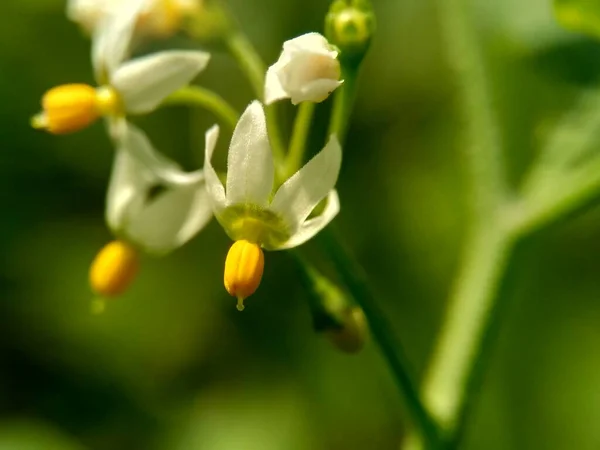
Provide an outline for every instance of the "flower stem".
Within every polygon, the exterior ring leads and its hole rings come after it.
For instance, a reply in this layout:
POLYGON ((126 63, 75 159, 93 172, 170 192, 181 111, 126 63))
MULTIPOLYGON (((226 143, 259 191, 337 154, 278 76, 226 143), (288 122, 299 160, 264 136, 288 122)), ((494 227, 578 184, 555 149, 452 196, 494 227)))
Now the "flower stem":
POLYGON ((285 163, 285 179, 292 175, 301 167, 306 149, 306 145, 310 129, 312 119, 315 107, 315 103, 311 102, 302 102, 299 107, 295 120, 288 154, 285 163))
POLYGON ((328 137, 332 134, 337 134, 339 141, 343 142, 346 135, 350 116, 352 112, 357 91, 357 84, 359 71, 359 67, 342 64, 342 76, 344 83, 335 91, 334 98, 334 103, 332 109, 328 133, 328 137))
POLYGON ((187 86, 173 93, 165 100, 164 105, 190 105, 204 108, 210 111, 232 130, 234 129, 239 117, 239 113, 224 99, 214 92, 204 88, 196 86, 187 86))
MULTIPOLYGON (((254 47, 244 34, 240 30, 234 29, 227 34, 225 41, 230 53, 236 60, 248 79, 258 99, 262 101, 264 97, 264 85, 265 81, 266 67, 264 63, 254 47)), ((280 130, 276 103, 265 107, 265 112, 270 141, 272 148, 277 167, 280 167, 285 157, 285 148, 280 130)))
POLYGON ((428 449, 438 449, 440 442, 440 436, 436 425, 422 404, 417 387, 408 369, 409 365, 402 346, 393 333, 392 328, 384 313, 380 310, 370 289, 365 275, 362 269, 341 242, 337 234, 329 227, 321 232, 318 236, 319 241, 327 252, 335 266, 337 271, 351 294, 363 310, 370 326, 371 332, 378 344, 393 374, 399 388, 405 398, 409 409, 422 432, 428 449))

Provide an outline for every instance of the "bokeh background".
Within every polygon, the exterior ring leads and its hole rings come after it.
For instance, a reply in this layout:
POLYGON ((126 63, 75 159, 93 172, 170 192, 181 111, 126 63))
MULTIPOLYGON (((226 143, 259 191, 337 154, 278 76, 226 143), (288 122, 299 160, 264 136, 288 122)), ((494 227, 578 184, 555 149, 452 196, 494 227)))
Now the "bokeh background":
MULTIPOLYGON (((111 238, 103 222, 103 205, 113 151, 101 124, 71 136, 57 137, 34 131, 28 125, 44 90, 64 82, 92 82, 88 41, 64 15, 63 0, 2 0, 0 7, 0 255, 0 449, 31 450, 276 450, 397 449, 409 425, 403 403, 373 341, 357 356, 342 355, 312 330, 305 294, 290 258, 284 253, 269 253, 263 284, 240 314, 222 287, 222 268, 229 241, 215 221, 188 245, 163 259, 144 258, 139 278, 127 294, 111 304, 102 316, 91 315, 87 271, 95 252, 111 238)), ((379 29, 365 63, 339 185, 343 208, 336 222, 366 270, 418 374, 422 374, 444 311, 445 300, 456 270, 465 224, 464 180, 457 137, 461 125, 452 101, 452 78, 445 61, 434 4, 424 0, 374 0, 379 29)), ((512 260, 511 286, 503 297, 502 322, 464 440, 464 449, 599 449, 600 441, 600 209, 593 208, 534 237, 512 260)), ((600 73, 600 42, 561 30, 552 17, 550 0, 476 0, 472 6, 486 53, 513 183, 518 184, 548 130, 582 90, 597 83, 600 73)), ((230 0, 231 7, 268 64, 276 59, 283 41, 306 31, 320 30, 329 2, 322 0, 230 0)), ((158 147, 191 169, 202 164, 202 133, 214 120, 208 113, 170 107, 140 121, 158 147)), ((250 88, 230 58, 217 53, 197 82, 216 90, 241 110, 252 98, 250 88)), ((319 107, 313 140, 316 146, 326 128, 328 103, 319 107)), ((180 38, 158 46, 191 44, 180 38)), ((229 135, 224 133, 220 148, 224 153, 229 135)))

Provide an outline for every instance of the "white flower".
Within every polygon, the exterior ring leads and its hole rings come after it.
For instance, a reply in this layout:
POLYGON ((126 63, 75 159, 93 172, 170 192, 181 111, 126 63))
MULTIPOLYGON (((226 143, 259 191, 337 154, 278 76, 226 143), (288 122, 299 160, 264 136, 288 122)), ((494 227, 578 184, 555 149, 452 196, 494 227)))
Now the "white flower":
MULTIPOLYGON (((203 0, 144 0, 140 15, 136 24, 136 34, 153 37, 166 37, 176 32, 184 16, 199 10, 203 0)), ((86 32, 91 33, 108 17, 119 12, 119 9, 123 4, 137 0, 68 0, 66 13, 68 18, 82 27, 86 32)))
MULTIPOLYGON (((145 134, 140 130, 123 120, 115 126, 117 148, 107 196, 106 211, 106 219, 110 229, 119 238, 151 253, 162 254, 167 253, 183 245, 200 231, 213 216, 203 171, 185 172, 175 163, 155 150, 145 134)), ((206 134, 206 149, 211 152, 215 145, 218 135, 218 127, 214 126, 206 134)))
POLYGON ((340 79, 341 73, 340 64, 337 58, 338 53, 320 33, 308 33, 283 43, 283 50, 277 62, 267 69, 265 88, 265 105, 281 99, 290 98, 294 105, 304 101, 317 102, 322 102, 338 87, 344 82, 340 79))
POLYGON ((61 134, 76 131, 90 124, 100 116, 119 117, 128 114, 139 114, 151 112, 171 93, 190 82, 208 63, 210 55, 204 52, 176 50, 159 52, 127 61, 135 25, 147 0, 129 0, 119 6, 118 13, 113 14, 96 29, 92 45, 92 61, 98 88, 80 84, 58 86, 48 91, 42 99, 43 112, 33 118, 33 127, 45 129, 52 133, 61 134))
POLYGON ((276 193, 272 196, 274 180, 274 165, 266 128, 265 117, 262 105, 255 100, 246 109, 235 128, 229 150, 226 189, 218 178, 211 161, 214 146, 207 145, 204 166, 207 186, 216 218, 234 241, 242 240, 250 242, 268 250, 277 250, 295 247, 307 241, 327 225, 339 212, 339 198, 334 188, 340 168, 342 153, 337 137, 332 136, 326 146, 303 167, 280 186, 276 193), (322 212, 314 217, 308 218, 312 211, 327 196, 327 203, 322 212))

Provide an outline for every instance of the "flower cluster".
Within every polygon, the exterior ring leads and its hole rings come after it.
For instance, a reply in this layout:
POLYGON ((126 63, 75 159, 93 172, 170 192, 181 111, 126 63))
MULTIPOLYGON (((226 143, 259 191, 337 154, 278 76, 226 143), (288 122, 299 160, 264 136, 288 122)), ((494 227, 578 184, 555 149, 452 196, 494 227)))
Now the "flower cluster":
POLYGON ((91 59, 96 85, 67 84, 51 88, 42 97, 42 111, 31 119, 34 127, 58 135, 80 131, 102 117, 116 151, 106 201, 106 223, 116 238, 99 252, 90 268, 90 286, 101 298, 117 296, 127 289, 138 271, 140 253, 164 255, 188 243, 214 216, 233 242, 226 259, 224 281, 227 291, 238 300, 238 309, 243 309, 243 301, 257 289, 261 281, 265 259, 263 251, 290 249, 306 242, 326 226, 338 213, 341 205, 335 187, 341 165, 342 150, 336 134, 330 135, 321 151, 304 165, 300 164, 286 177, 280 176, 282 161, 273 157, 264 106, 288 97, 294 105, 304 102, 322 102, 342 84, 339 50, 318 33, 309 33, 285 42, 279 59, 266 71, 262 98, 252 101, 239 118, 232 135, 228 151, 226 180, 223 184, 212 162, 220 130, 216 124, 205 132, 205 167, 188 173, 156 149, 142 130, 131 123, 131 116, 150 113, 158 108, 173 94, 187 87, 209 62, 210 54, 196 50, 171 50, 132 57, 148 39, 172 35, 180 29, 183 18, 202 13, 203 3, 199 0, 70 0, 66 14, 92 36, 91 59))

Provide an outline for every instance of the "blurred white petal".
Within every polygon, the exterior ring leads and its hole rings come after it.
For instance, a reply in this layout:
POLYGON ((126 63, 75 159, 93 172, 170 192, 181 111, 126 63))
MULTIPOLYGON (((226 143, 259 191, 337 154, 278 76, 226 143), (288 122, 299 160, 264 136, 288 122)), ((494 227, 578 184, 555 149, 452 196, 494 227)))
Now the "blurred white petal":
POLYGON ((284 52, 290 52, 303 51, 324 54, 336 58, 337 56, 337 52, 331 49, 331 46, 323 35, 315 32, 305 34, 284 42, 283 47, 284 52))
POLYGON ((327 205, 320 215, 303 222, 292 237, 281 246, 276 249, 278 250, 289 249, 300 245, 311 239, 313 237, 327 225, 329 224, 338 213, 340 209, 339 197, 336 190, 333 190, 329 192, 327 199, 327 205))
POLYGON ((270 209, 281 215, 287 223, 292 224, 294 228, 300 225, 309 215, 314 208, 335 186, 341 165, 342 155, 342 149, 336 136, 332 135, 324 148, 279 188, 272 201, 270 209))
POLYGON ((246 109, 237 124, 232 137, 228 155, 228 166, 226 190, 227 201, 228 205, 237 204, 251 204, 261 207, 266 207, 272 190, 274 178, 274 164, 268 137, 264 111, 260 102, 254 101, 246 109))
POLYGON ((264 99, 264 103, 268 105, 276 101, 281 99, 288 98, 289 96, 284 89, 279 79, 278 72, 281 68, 281 64, 277 63, 269 67, 267 71, 265 80, 264 99))
POLYGON ((110 84, 118 91, 128 113, 146 113, 154 109, 170 94, 189 83, 201 71, 205 68, 210 58, 210 54, 198 51, 165 51, 135 59, 120 66, 114 74, 110 84))

